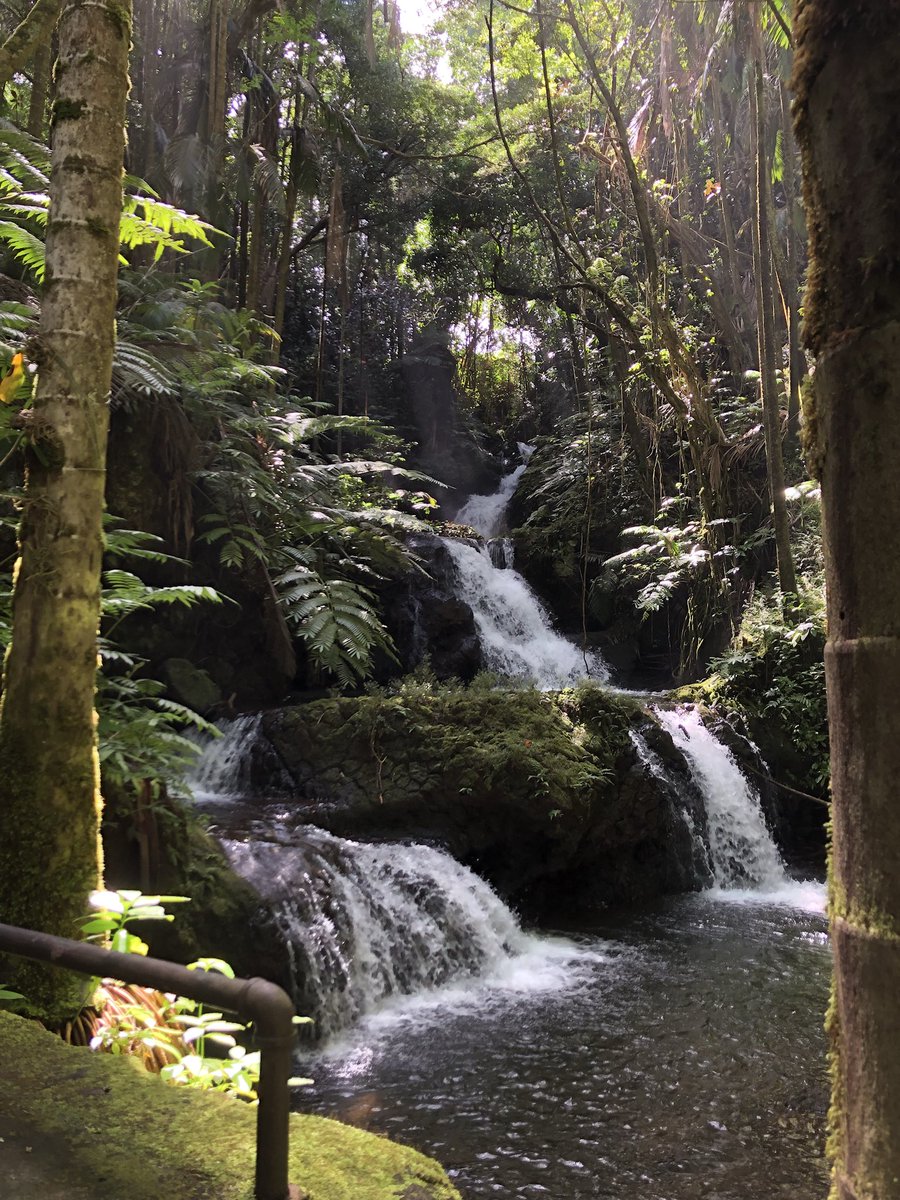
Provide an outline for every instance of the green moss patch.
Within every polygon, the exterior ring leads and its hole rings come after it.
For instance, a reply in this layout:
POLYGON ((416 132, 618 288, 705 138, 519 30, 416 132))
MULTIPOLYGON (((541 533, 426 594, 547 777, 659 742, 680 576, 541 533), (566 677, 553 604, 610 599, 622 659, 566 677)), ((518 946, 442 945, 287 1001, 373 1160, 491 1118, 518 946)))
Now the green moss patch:
MULTIPOLYGON (((0 1012, 0 1117, 10 1118, 18 1129, 34 1131, 35 1150, 52 1145, 67 1154, 73 1189, 88 1186, 97 1200, 253 1200, 256 1109, 228 1096, 176 1088, 147 1073, 136 1060, 113 1057, 67 1046, 40 1026, 0 1012)), ((423 1200, 460 1200, 440 1166, 417 1152, 370 1134, 321 1117, 292 1116, 290 1178, 312 1200, 401 1200, 412 1195, 423 1200)))
POLYGON ((296 785, 293 804, 313 822, 340 836, 433 839, 488 879, 503 895, 517 902, 532 883, 570 869, 589 840, 599 838, 608 848, 634 842, 635 831, 622 807, 634 808, 629 800, 620 801, 619 767, 634 754, 628 737, 636 706, 601 689, 588 687, 560 692, 445 687, 419 684, 414 679, 392 694, 326 700, 264 714, 264 730, 296 785))

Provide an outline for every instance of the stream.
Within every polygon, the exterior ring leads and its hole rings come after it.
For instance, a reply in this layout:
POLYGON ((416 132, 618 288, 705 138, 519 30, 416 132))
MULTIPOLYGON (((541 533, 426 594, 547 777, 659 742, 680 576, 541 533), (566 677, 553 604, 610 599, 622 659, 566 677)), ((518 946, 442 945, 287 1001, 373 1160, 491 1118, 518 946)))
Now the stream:
POLYGON ((823 1025, 830 965, 822 883, 793 880, 785 869, 763 819, 756 796, 731 754, 689 708, 656 711, 686 755, 705 799, 710 885, 705 891, 667 899, 636 914, 568 914, 556 929, 527 930, 485 882, 437 847, 410 843, 357 843, 298 821, 288 802, 246 794, 247 759, 261 752, 254 718, 242 718, 207 750, 197 793, 237 870, 267 896, 290 949, 300 1010, 314 1014, 325 1042, 301 1050, 296 1071, 316 1082, 296 1092, 294 1106, 388 1135, 439 1159, 467 1200, 544 1196, 557 1200, 754 1200, 764 1180, 766 1197, 817 1200, 827 1192, 822 1147, 827 1090, 823 1025))
POLYGON ((298 1098, 298 1107, 352 1122, 415 1146, 443 1162, 465 1198, 544 1196, 556 1200, 699 1200, 750 1200, 760 1195, 787 1200, 820 1200, 828 1191, 821 1151, 826 1103, 824 1019, 829 961, 819 885, 786 888, 783 903, 721 900, 702 895, 678 898, 637 916, 610 919, 567 935, 572 957, 551 941, 545 956, 488 984, 428 997, 366 1019, 347 1036, 301 1064, 316 1083, 298 1098))

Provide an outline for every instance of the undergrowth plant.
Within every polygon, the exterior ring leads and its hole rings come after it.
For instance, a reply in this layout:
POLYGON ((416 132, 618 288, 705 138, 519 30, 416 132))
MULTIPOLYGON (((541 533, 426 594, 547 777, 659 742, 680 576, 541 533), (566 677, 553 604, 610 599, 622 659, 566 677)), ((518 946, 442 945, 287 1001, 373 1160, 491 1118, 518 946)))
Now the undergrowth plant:
POLYGON ((11 1007, 15 1008, 19 1002, 23 1001, 25 998, 22 994, 8 988, 4 984, 0 983, 0 1009, 11 1007))
MULTIPOLYGON (((223 598, 211 587, 190 585, 150 586, 135 573, 111 564, 130 560, 170 563, 178 561, 161 551, 159 538, 139 531, 124 529, 111 517, 106 524, 107 569, 103 573, 101 601, 101 634, 98 644, 100 663, 96 698, 100 763, 104 787, 133 788, 149 781, 154 788, 163 780, 175 787, 198 754, 198 743, 190 734, 219 735, 215 727, 191 709, 164 696, 164 684, 145 675, 146 660, 122 647, 115 638, 118 626, 125 617, 141 609, 223 602, 223 598)), ((4 651, 11 635, 12 559, 0 566, 0 646, 4 651)), ((13 532, 17 521, 13 514, 0 515, 0 531, 13 532)), ((18 496, 8 493, 6 498, 16 500, 18 496)))
MULTIPOLYGON (((260 1053, 243 1045, 237 1037, 247 1035, 250 1027, 187 997, 104 979, 95 993, 96 1018, 89 1043, 93 1050, 138 1057, 145 1067, 173 1084, 226 1092, 245 1100, 255 1101, 260 1069, 260 1053)), ((91 940, 109 941, 111 950, 146 955, 148 944, 130 928, 134 923, 149 920, 173 921, 174 917, 165 910, 166 904, 187 902, 188 897, 151 895, 128 890, 116 892, 93 892, 91 902, 97 911, 83 922, 82 931, 91 940)), ((205 956, 188 965, 189 970, 213 971, 234 979, 233 968, 223 959, 205 956)), ((295 1078, 289 1082, 294 1086, 307 1085, 313 1081, 295 1078)), ((309 1023, 309 1018, 294 1017, 296 1024, 309 1023)))
POLYGON ((817 584, 806 585, 787 609, 781 593, 758 592, 748 606, 732 648, 711 663, 711 673, 703 686, 706 699, 726 711, 732 710, 777 732, 779 737, 804 769, 800 777, 788 770, 791 782, 800 789, 826 795, 829 778, 829 744, 823 654, 825 638, 824 592, 817 584))

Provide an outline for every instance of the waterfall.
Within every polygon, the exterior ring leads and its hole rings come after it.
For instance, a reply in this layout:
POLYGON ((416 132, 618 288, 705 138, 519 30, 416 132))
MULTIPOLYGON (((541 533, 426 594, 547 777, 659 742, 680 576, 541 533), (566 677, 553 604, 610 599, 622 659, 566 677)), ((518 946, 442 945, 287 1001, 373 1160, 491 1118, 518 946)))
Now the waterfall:
POLYGON ((454 539, 444 539, 456 566, 458 595, 473 611, 487 668, 499 674, 533 681, 541 689, 569 687, 589 677, 605 680, 609 674, 599 654, 582 651, 553 629, 549 614, 522 576, 513 569, 514 553, 511 540, 502 536, 506 511, 533 448, 520 443, 519 450, 526 461, 502 479, 496 494, 471 496, 456 516, 457 522, 469 525, 489 541, 484 548, 454 539))
POLYGON ((224 840, 233 867, 267 899, 289 949, 297 1010, 315 1017, 318 1033, 325 1035, 341 1030, 392 999, 486 977, 544 944, 523 932, 512 913, 486 883, 443 851, 421 844, 363 844, 339 838, 311 826, 270 831, 267 840, 224 840))
POLYGON ((502 478, 497 492, 487 495, 478 494, 470 496, 466 502, 456 514, 455 521, 472 528, 484 538, 491 539, 502 533, 506 510, 535 447, 522 443, 518 443, 518 450, 523 461, 513 471, 502 478))
POLYGON ((500 674, 531 680, 544 689, 571 686, 588 677, 606 679, 606 668, 597 654, 584 652, 553 630, 548 613, 522 576, 516 570, 495 568, 487 549, 447 538, 446 544, 456 566, 458 596, 472 608, 481 641, 486 667, 500 674))
POLYGON ((291 785, 272 746, 261 732, 259 714, 221 723, 221 736, 205 745, 189 782, 202 809, 217 814, 218 838, 234 870, 252 886, 270 912, 286 948, 297 1010, 315 1017, 317 1033, 327 1036, 351 1025, 361 1017, 403 997, 420 997, 449 986, 502 986, 505 980, 520 991, 563 986, 568 978, 568 963, 585 958, 571 943, 536 938, 523 932, 514 916, 489 885, 442 850, 423 844, 380 843, 364 844, 337 837, 288 814, 291 785), (255 803, 277 796, 277 807, 255 803))
POLYGON ((656 717, 669 733, 676 747, 684 754, 705 801, 710 851, 715 885, 723 889, 751 888, 772 892, 788 883, 784 866, 765 821, 758 796, 739 767, 731 751, 707 729, 695 708, 683 707, 673 710, 656 709, 656 717))
POLYGON ((260 734, 262 714, 252 713, 218 723, 220 736, 206 742, 185 781, 196 799, 202 801, 208 799, 227 800, 260 795, 261 791, 280 794, 291 790, 292 783, 271 744, 260 734))

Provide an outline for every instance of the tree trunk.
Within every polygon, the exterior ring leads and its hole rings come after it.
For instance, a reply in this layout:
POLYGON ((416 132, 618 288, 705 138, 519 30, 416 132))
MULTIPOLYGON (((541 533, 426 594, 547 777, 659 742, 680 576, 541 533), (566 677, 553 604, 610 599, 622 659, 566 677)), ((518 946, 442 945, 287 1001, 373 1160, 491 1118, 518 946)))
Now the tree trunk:
POLYGON ((159 34, 157 7, 155 0, 145 0, 141 33, 141 44, 142 88, 141 92, 142 126, 140 139, 141 151, 139 170, 143 178, 150 180, 155 172, 157 155, 156 140, 156 118, 158 58, 157 53, 159 34))
POLYGON ((897 781, 900 776, 900 289, 900 145, 895 132, 900 105, 900 0, 800 0, 796 11, 795 126, 802 153, 811 260, 805 315, 805 341, 817 360, 813 405, 807 415, 808 454, 823 483, 828 592, 828 637, 826 657, 834 812, 830 907, 835 963, 831 1017, 833 1094, 831 1150, 834 1200, 895 1200, 900 1164, 900 828, 897 818, 897 781))
POLYGON ((736 330, 735 321, 743 306, 738 265, 738 253, 732 213, 732 201, 724 159, 723 146, 725 137, 722 110, 720 84, 719 79, 713 79, 711 87, 713 120, 711 142, 714 151, 719 188, 719 205, 725 243, 724 252, 728 282, 730 287, 729 302, 731 326, 735 326, 735 334, 729 337, 732 373, 739 377, 743 374, 747 360, 746 346, 736 330))
POLYGON ((44 119, 51 67, 50 37, 35 55, 27 128, 32 137, 42 141, 44 134, 44 119))
POLYGON ((753 252, 756 283, 760 382, 765 433, 767 471, 775 534, 779 583, 783 594, 796 593, 796 580, 790 538, 790 527, 786 501, 780 412, 777 385, 774 307, 769 210, 769 170, 766 152, 762 47, 758 13, 751 11, 748 15, 753 24, 751 35, 752 52, 750 90, 751 127, 755 172, 755 197, 753 217, 753 252))
MULTIPOLYGON (((46 248, 47 271, 36 357, 41 369, 33 410, 26 416, 31 445, 13 602, 13 635, 6 663, 0 726, 0 913, 4 922, 75 937, 90 891, 100 880, 99 820, 101 804, 93 702, 96 672, 108 403, 113 346, 131 8, 121 0, 68 0, 61 17, 54 107, 50 210, 46 248)), ((84 998, 85 980, 17 961, 13 975, 32 1012, 54 1020, 72 1014, 84 998)))
POLYGON ((786 279, 788 318, 789 378, 787 444, 795 450, 799 443, 801 386, 806 372, 806 365, 800 337, 800 285, 801 271, 800 262, 801 238, 798 234, 799 208, 797 193, 796 164, 796 144, 791 123, 786 85, 781 85, 781 103, 783 136, 784 180, 787 214, 786 258, 787 275, 786 279))

